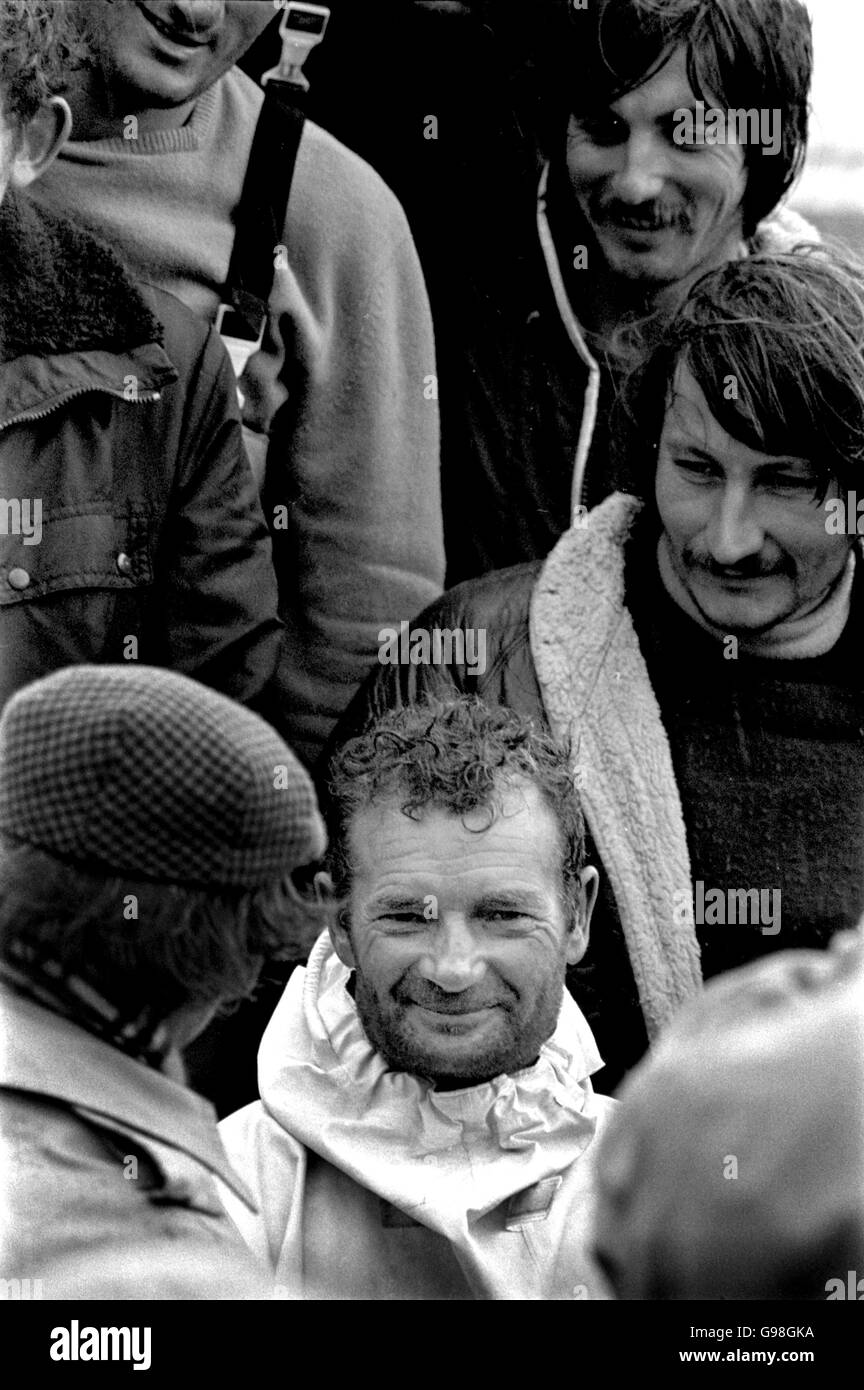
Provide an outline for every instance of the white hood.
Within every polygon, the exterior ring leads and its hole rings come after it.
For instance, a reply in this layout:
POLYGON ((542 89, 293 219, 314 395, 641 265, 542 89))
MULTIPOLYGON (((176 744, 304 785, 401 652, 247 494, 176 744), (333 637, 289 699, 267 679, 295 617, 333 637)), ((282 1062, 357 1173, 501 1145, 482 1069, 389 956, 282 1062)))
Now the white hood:
POLYGON ((367 1039, 347 987, 349 972, 336 956, 325 933, 317 942, 306 968, 295 971, 265 1033, 259 1054, 259 1083, 263 1111, 292 1138, 421 1223, 461 1245, 472 1222, 517 1193, 567 1169, 592 1141, 599 1117, 613 1102, 595 1095, 588 1077, 602 1065, 591 1030, 566 991, 556 1030, 531 1068, 459 1091, 437 1092, 429 1083, 405 1073, 391 1071, 367 1039))

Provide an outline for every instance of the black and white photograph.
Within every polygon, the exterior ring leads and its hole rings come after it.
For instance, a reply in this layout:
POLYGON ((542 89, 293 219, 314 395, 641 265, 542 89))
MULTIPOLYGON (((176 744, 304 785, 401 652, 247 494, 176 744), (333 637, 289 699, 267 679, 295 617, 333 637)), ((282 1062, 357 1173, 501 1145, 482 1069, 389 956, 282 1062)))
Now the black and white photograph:
POLYGON ((199 1373, 252 1374, 321 1331, 286 1304, 593 1301, 568 1323, 610 1372, 708 1364, 807 1365, 827 1380, 853 1345, 846 1303, 864 1301, 864 659, 855 622, 864 622, 864 7, 851 0, 0 0, 0 1287, 25 1374, 199 1373))

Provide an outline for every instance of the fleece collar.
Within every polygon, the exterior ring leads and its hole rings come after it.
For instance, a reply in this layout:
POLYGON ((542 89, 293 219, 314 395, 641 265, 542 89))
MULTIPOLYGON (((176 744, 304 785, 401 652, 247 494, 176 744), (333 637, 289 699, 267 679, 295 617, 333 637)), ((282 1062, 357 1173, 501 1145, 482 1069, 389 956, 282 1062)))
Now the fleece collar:
POLYGON ((440 1093, 419 1077, 391 1070, 366 1037, 347 985, 351 974, 337 958, 325 932, 314 947, 307 968, 295 970, 263 1038, 259 1056, 259 1086, 264 1110, 293 1138, 402 1211, 457 1243, 464 1241, 472 1223, 514 1195, 547 1178, 564 1172, 589 1145, 597 1126, 597 1105, 589 1076, 602 1065, 591 1031, 573 999, 565 993, 558 1025, 533 1067, 464 1090, 440 1093))
POLYGON ((548 718, 556 736, 571 743, 575 775, 592 837, 616 900, 649 1036, 653 1039, 684 1001, 701 988, 700 954, 693 920, 691 873, 684 820, 668 740, 631 617, 625 606, 625 545, 642 504, 634 498, 616 492, 564 535, 544 563, 532 595, 529 624, 531 651, 548 718))
POLYGON ((32 202, 10 191, 0 206, 0 362, 9 362, 26 354, 42 357, 96 350, 126 352, 149 343, 163 343, 163 328, 111 250, 74 223, 36 207, 32 202))

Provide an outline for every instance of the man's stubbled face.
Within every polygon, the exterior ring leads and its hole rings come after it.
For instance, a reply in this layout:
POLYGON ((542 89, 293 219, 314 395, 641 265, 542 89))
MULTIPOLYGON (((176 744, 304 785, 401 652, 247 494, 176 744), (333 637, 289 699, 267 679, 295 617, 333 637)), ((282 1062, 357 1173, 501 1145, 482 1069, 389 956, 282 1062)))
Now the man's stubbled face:
MULTIPOLYGON (((767 632, 779 624, 803 616, 821 604, 846 570, 851 541, 828 533, 814 465, 805 458, 759 454, 728 434, 711 413, 703 392, 686 366, 679 366, 659 445, 655 490, 667 560, 705 620, 721 632, 744 635, 767 632)), ((829 497, 840 495, 835 481, 829 488, 829 497)))
POLYGON ((343 928, 334 938, 342 959, 356 970, 356 1004, 367 1035, 392 1068, 419 1075, 448 1088, 473 1084, 532 1065, 556 1026, 563 993, 566 964, 578 961, 585 949, 590 908, 583 893, 575 922, 571 922, 563 898, 560 832, 554 815, 535 786, 524 784, 507 787, 500 812, 490 824, 482 811, 464 817, 429 807, 418 821, 404 815, 395 796, 357 813, 351 832, 353 875, 349 931, 343 928))

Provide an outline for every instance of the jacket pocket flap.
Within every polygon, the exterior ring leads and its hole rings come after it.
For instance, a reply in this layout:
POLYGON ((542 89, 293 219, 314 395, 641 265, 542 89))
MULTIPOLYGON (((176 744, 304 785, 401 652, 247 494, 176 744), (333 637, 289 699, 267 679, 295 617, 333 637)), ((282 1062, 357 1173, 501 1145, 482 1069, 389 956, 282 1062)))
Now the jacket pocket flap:
POLYGON ((0 605, 9 605, 66 591, 93 588, 122 590, 152 583, 151 518, 142 514, 115 515, 102 509, 79 509, 50 513, 45 519, 31 514, 28 534, 0 532, 0 605))

